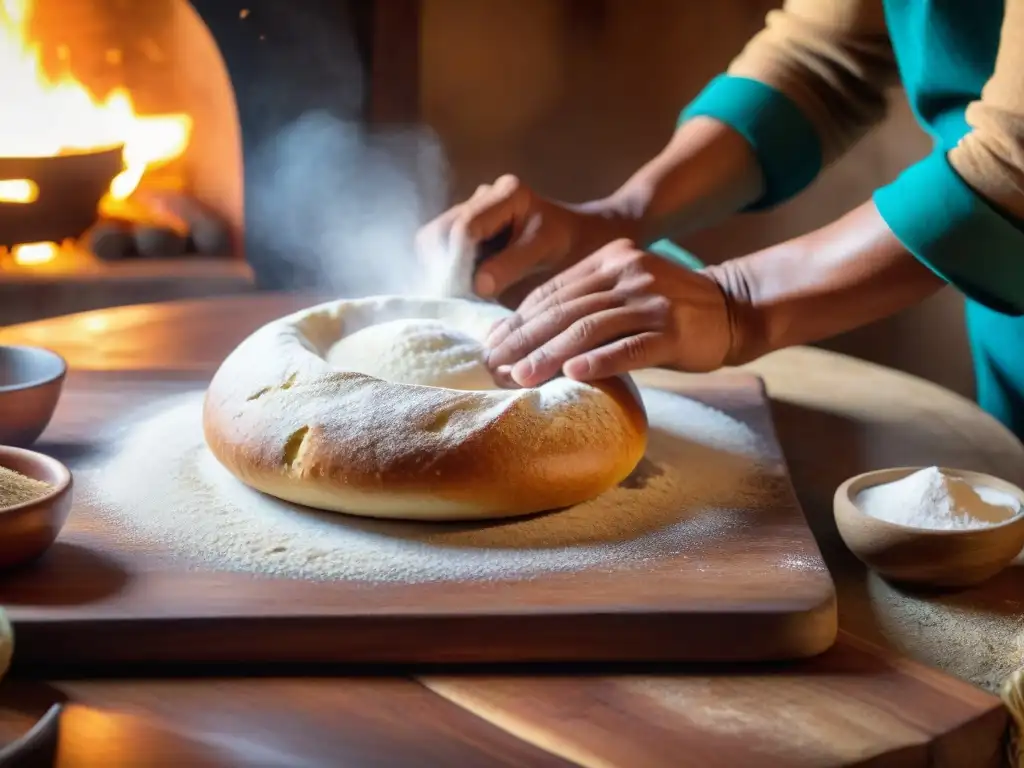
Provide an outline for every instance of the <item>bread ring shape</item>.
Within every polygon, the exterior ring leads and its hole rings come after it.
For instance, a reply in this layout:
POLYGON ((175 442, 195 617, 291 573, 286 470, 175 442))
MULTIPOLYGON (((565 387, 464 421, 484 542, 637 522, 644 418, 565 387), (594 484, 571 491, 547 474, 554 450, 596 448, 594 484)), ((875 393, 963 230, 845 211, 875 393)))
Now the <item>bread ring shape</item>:
POLYGON ((315 508, 365 516, 425 520, 462 520, 516 516, 570 506, 593 498, 625 479, 645 454, 648 420, 635 386, 627 376, 586 384, 560 377, 534 389, 500 389, 493 381, 483 362, 483 340, 494 322, 509 312, 500 306, 455 299, 424 299, 386 296, 328 302, 271 322, 250 335, 225 360, 213 378, 205 397, 203 419, 206 442, 216 459, 246 485, 277 498, 315 508), (363 330, 362 338, 402 319, 410 322, 383 330, 392 335, 385 350, 371 340, 359 347, 353 336, 363 330), (488 390, 432 386, 430 381, 451 380, 453 372, 466 381, 482 383, 488 390), (389 369, 401 380, 385 380, 365 368, 389 369), (361 357, 362 372, 346 358, 361 357), (419 367, 401 362, 410 359, 423 363, 419 367))

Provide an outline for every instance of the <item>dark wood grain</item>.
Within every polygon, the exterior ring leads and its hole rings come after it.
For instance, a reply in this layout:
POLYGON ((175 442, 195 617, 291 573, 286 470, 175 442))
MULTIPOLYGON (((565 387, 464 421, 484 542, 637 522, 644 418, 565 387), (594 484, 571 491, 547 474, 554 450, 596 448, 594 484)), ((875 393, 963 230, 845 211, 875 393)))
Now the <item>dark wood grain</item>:
POLYGON ((545 768, 572 765, 453 705, 412 680, 341 678, 317 680, 289 679, 230 680, 73 681, 50 684, 15 683, 5 686, 0 727, 21 729, 50 702, 63 702, 55 766, 130 766, 136 768, 163 766, 434 766, 541 766, 545 768))
POLYGON ((378 677, 226 679, 220 678, 73 680, 49 683, 6 682, 0 697, 0 730, 5 736, 22 731, 53 702, 63 703, 57 766, 171 765, 228 766, 340 765, 611 766, 618 768, 731 768, 735 766, 870 766, 991 768, 999 764, 1007 718, 997 699, 977 689, 843 634, 833 649, 814 659, 783 665, 720 668, 717 673, 661 669, 615 674, 465 672, 427 675, 420 681, 378 677))
POLYGON ((425 684, 440 695, 529 742, 581 765, 608 765, 647 768, 666 766, 891 766, 997 766, 1007 717, 993 698, 974 688, 845 636, 830 652, 815 659, 770 670, 736 671, 714 677, 640 674, 605 677, 556 676, 527 678, 464 676, 426 677, 425 684))

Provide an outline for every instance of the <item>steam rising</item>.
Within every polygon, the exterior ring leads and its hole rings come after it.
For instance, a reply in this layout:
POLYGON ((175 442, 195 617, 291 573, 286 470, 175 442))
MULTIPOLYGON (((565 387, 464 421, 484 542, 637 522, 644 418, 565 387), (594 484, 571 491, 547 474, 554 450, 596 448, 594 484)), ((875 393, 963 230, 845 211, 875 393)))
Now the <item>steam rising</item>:
POLYGON ((443 210, 447 202, 447 169, 443 150, 437 138, 425 128, 370 134, 358 124, 344 121, 322 110, 305 114, 261 146, 247 169, 249 204, 246 224, 251 245, 273 254, 275 263, 274 284, 280 288, 307 288, 346 297, 380 294, 421 294, 429 276, 416 257, 413 245, 418 228, 443 210))

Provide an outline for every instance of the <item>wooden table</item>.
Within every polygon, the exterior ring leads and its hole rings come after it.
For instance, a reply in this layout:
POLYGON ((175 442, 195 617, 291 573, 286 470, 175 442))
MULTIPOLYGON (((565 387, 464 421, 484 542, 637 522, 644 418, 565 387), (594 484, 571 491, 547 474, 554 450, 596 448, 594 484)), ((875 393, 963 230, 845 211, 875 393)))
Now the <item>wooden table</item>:
MULTIPOLYGON (((61 728, 59 765, 444 765, 728 766, 739 765, 979 765, 998 753, 1007 718, 994 697, 875 644, 911 651, 941 647, 942 626, 901 634, 892 616, 911 615, 922 599, 885 591, 844 551, 831 522, 831 494, 838 482, 854 473, 885 465, 944 464, 992 472, 1018 483, 1024 480, 1024 450, 1013 437, 969 402, 911 377, 817 350, 795 349, 768 357, 751 367, 764 376, 775 401, 777 425, 799 495, 838 584, 842 631, 838 646, 820 658, 797 664, 721 669, 374 670, 277 670, 228 679, 209 676, 209 670, 157 670, 147 679, 116 679, 114 670, 97 670, 94 678, 58 681, 6 681, 0 697, 11 710, 0 725, 15 731, 55 700, 68 702, 61 728)), ((77 370, 212 372, 227 352, 256 325, 314 301, 309 297, 265 296, 121 308, 0 329, 0 343, 40 344, 59 350, 77 370)), ((1004 605, 1019 595, 1013 573, 984 588, 950 598, 954 608, 1003 606, 1001 617, 1010 622, 1020 619, 1004 605)), ((916 653, 927 661, 956 671, 956 654, 916 653)), ((993 649, 986 673, 999 674, 1007 649, 993 649)))

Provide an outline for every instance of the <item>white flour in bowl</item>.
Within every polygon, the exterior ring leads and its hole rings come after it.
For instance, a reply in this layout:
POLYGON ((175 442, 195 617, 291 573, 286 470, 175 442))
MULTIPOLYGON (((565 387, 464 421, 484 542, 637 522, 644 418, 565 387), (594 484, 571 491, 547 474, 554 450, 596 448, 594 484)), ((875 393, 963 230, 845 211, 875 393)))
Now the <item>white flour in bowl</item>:
POLYGON ((895 524, 925 529, 944 530, 967 530, 983 528, 1007 522, 1020 513, 1020 503, 1015 497, 997 489, 973 485, 961 478, 947 474, 935 466, 919 470, 899 480, 867 488, 857 494, 855 502, 867 515, 895 524))
POLYGON ((162 548, 170 555, 208 568, 314 579, 382 581, 417 581, 526 578, 544 573, 637 565, 657 554, 680 553, 697 556, 721 544, 744 516, 754 515, 776 501, 784 471, 780 456, 765 453, 767 448, 749 428, 725 414, 685 397, 658 390, 642 391, 651 426, 647 456, 627 481, 595 500, 566 510, 524 518, 473 523, 414 523, 374 520, 317 511, 282 502, 249 489, 227 472, 206 449, 201 428, 201 391, 163 400, 147 413, 125 424, 113 455, 76 472, 77 496, 89 504, 88 514, 100 515, 131 544, 162 548))

